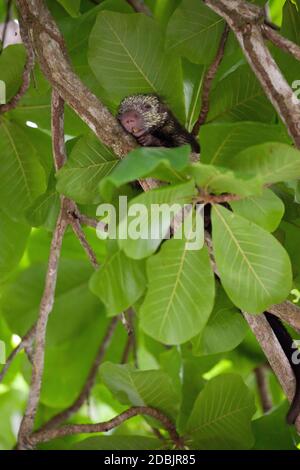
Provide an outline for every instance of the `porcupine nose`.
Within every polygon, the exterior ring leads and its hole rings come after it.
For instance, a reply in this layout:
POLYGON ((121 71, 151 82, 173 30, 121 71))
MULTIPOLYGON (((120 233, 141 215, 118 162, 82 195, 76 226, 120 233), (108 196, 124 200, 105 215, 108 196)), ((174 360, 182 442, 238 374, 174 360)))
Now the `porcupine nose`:
POLYGON ((125 113, 122 117, 122 123, 126 130, 133 133, 138 129, 139 125, 139 117, 137 113, 131 111, 127 113, 125 113))

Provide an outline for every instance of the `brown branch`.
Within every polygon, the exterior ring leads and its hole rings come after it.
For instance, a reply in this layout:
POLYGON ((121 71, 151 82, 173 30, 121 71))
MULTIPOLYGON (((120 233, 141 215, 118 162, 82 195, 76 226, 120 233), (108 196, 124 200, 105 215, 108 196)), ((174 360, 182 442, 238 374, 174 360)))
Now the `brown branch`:
MULTIPOLYGON (((116 155, 121 157, 137 146, 136 142, 129 134, 125 133, 117 121, 108 110, 88 88, 83 83, 74 72, 70 63, 66 50, 63 38, 57 26, 44 1, 40 0, 16 0, 23 23, 32 42, 32 46, 35 51, 41 70, 52 86, 59 94, 64 101, 71 107, 99 138, 103 143, 113 149, 116 155)), ((22 31, 22 40, 24 35, 22 31)))
POLYGON ((220 64, 223 58, 226 44, 230 30, 227 24, 226 24, 223 32, 221 38, 217 53, 214 60, 208 69, 205 75, 203 85, 202 99, 202 103, 199 116, 193 128, 192 133, 193 135, 197 136, 199 132, 200 128, 205 122, 209 111, 210 103, 209 98, 214 79, 220 64))
POLYGON ((10 111, 16 107, 21 99, 27 91, 30 85, 30 81, 31 73, 34 67, 35 59, 35 55, 33 50, 26 30, 22 26, 22 21, 19 26, 22 30, 22 35, 23 43, 26 48, 27 55, 25 64, 22 76, 22 81, 20 86, 17 92, 7 103, 0 105, 0 114, 10 111))
POLYGON ((65 217, 64 202, 62 197, 62 206, 53 235, 51 245, 47 271, 44 290, 39 311, 39 315, 36 326, 35 345, 31 383, 26 410, 20 426, 18 441, 18 447, 23 450, 27 445, 27 439, 33 431, 34 421, 40 395, 42 377, 44 366, 45 343, 46 331, 49 314, 51 313, 54 301, 56 283, 59 260, 63 237, 68 224, 65 217))
MULTIPOLYGON (((296 382, 294 374, 287 358, 280 344, 266 318, 265 315, 252 315, 244 312, 244 316, 262 349, 281 385, 285 394, 290 402, 293 400, 295 392, 296 382)), ((299 434, 300 432, 300 415, 296 421, 295 426, 299 434)))
POLYGON ((199 197, 198 195, 195 199, 196 202, 200 202, 206 204, 219 204, 228 202, 233 201, 235 201, 243 199, 243 197, 239 195, 233 194, 226 194, 216 195, 203 192, 200 192, 199 197))
POLYGON ((139 0, 127 0, 127 3, 129 3, 135 11, 139 13, 143 13, 149 16, 152 16, 152 14, 149 8, 145 5, 143 1, 139 0))
POLYGON ((166 415, 159 410, 151 407, 137 406, 138 407, 133 407, 125 411, 111 420, 105 422, 93 424, 74 424, 66 425, 56 429, 42 430, 35 432, 30 438, 30 445, 32 446, 58 438, 70 435, 85 433, 94 433, 107 432, 113 429, 129 419, 135 416, 141 415, 148 416, 155 419, 160 422, 163 427, 168 431, 171 439, 177 448, 181 448, 183 444, 182 440, 177 433, 175 425, 172 422, 166 415))
MULTIPOLYGON (((26 410, 19 429, 18 444, 18 449, 26 449, 28 440, 33 430, 34 426, 35 417, 39 401, 44 367, 44 363, 46 334, 48 319, 53 307, 54 302, 58 268, 63 238, 69 222, 69 218, 70 202, 67 198, 61 197, 61 207, 52 239, 45 282, 44 292, 41 300, 38 319, 36 324, 35 345, 33 360, 31 383, 26 410)), ((52 94, 52 144, 54 165, 57 170, 62 166, 65 160, 64 127, 64 102, 55 90, 52 94)))
POLYGON ((13 349, 9 356, 8 357, 5 364, 2 369, 0 373, 0 382, 3 380, 16 355, 21 351, 31 345, 34 340, 35 330, 35 324, 23 337, 21 341, 17 347, 13 349))
POLYGON ((263 412, 266 413, 272 409, 272 401, 269 389, 267 377, 266 373, 267 373, 266 367, 265 365, 261 365, 261 366, 255 368, 254 372, 255 374, 257 385, 258 390, 263 412))
POLYGON ((61 167, 62 167, 66 160, 65 142, 64 135, 64 102, 56 90, 52 90, 51 109, 51 120, 52 142, 52 148, 54 160, 54 165, 57 172, 61 167))
POLYGON ((300 147, 300 107, 296 102, 294 93, 281 72, 265 43, 262 31, 262 25, 264 21, 264 14, 263 10, 255 5, 249 3, 242 0, 204 0, 205 4, 222 17, 223 17, 235 34, 248 62, 260 83, 265 93, 277 111, 280 117, 285 124, 290 135, 299 149, 300 147))
POLYGON ((82 229, 79 219, 71 218, 70 221, 72 228, 82 247, 86 253, 91 263, 95 269, 99 269, 99 265, 95 254, 93 250, 87 240, 84 232, 82 229))
POLYGON ((114 317, 111 321, 104 336, 102 340, 94 361, 89 372, 88 376, 80 393, 76 399, 71 406, 52 417, 51 419, 40 428, 38 432, 49 430, 54 428, 70 418, 73 414, 77 412, 88 398, 95 381, 97 375, 98 369, 109 346, 117 325, 118 321, 118 317, 114 317))
POLYGON ((276 46, 288 53, 292 55, 296 60, 300 61, 300 47, 296 44, 288 39, 284 37, 276 31, 270 27, 264 24, 261 28, 262 28, 262 32, 264 37, 269 40, 276 46))

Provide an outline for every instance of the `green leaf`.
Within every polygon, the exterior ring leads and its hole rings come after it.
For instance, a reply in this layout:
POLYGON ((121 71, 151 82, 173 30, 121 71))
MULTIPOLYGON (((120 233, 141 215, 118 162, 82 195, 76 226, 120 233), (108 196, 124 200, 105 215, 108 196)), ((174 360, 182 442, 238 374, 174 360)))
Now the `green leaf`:
POLYGON ((273 142, 269 142, 260 145, 256 145, 248 148, 236 155, 231 164, 231 167, 236 171, 252 173, 261 176, 264 183, 268 184, 300 178, 300 151, 287 144, 273 142))
POLYGON ((290 428, 286 422, 286 415, 288 411, 288 404, 285 400, 281 405, 265 415, 253 421, 253 430, 255 441, 254 450, 296 450, 296 444, 293 439, 292 433, 290 428))
POLYGON ((206 247, 196 251, 188 250, 185 238, 181 240, 172 239, 166 242, 159 253, 147 261, 148 289, 146 296, 139 313, 141 327, 151 337, 166 344, 180 344, 185 342, 201 331, 205 325, 213 308, 214 298, 214 279, 206 247))
POLYGON ((146 286, 145 268, 145 264, 143 260, 134 260, 129 258, 121 251, 118 250, 111 254, 108 258, 92 276, 90 282, 90 288, 92 292, 100 298, 105 305, 107 310, 107 314, 111 316, 119 314, 130 306, 140 298, 144 291, 146 286))
POLYGON ((164 181, 173 182, 179 182, 185 179, 181 175, 181 171, 189 165, 189 156, 191 151, 189 145, 176 148, 138 148, 130 152, 107 177, 102 180, 100 184, 100 191, 103 197, 107 200, 111 200, 115 189, 120 187, 131 181, 151 176, 164 181))
POLYGON ((284 213, 284 205, 280 198, 273 193, 270 189, 264 189, 262 196, 255 196, 236 201, 231 201, 230 205, 234 212, 235 213, 253 222, 269 232, 274 232, 280 223, 284 213))
POLYGON ((16 124, 2 120, 0 122, 0 176, 1 184, 0 189, 1 207, 11 214, 12 217, 16 218, 20 217, 25 210, 34 200, 38 196, 45 191, 46 187, 44 170, 40 164, 34 148, 21 127, 16 124))
POLYGON ((249 121, 272 122, 275 114, 274 109, 266 97, 262 89, 260 84, 252 71, 248 65, 244 65, 239 67, 219 82, 217 87, 211 92, 210 109, 208 116, 207 121, 249 121))
MULTIPOLYGON (((88 290, 88 283, 92 270, 88 261, 62 259, 60 263, 58 277, 54 307, 48 322, 45 367, 43 375, 42 403, 54 408, 69 406, 76 398, 86 380, 90 368, 100 344, 103 333, 107 326, 108 321, 104 314, 104 307, 94 295, 88 290)), ((23 336, 36 321, 45 281, 46 264, 38 263, 20 273, 16 279, 8 284, 2 292, 1 301, 1 313, 14 333, 23 336)))
POLYGON ((165 187, 149 191, 138 196, 131 201, 128 207, 128 215, 123 218, 119 225, 119 237, 118 242, 121 249, 125 252, 127 256, 136 259, 142 259, 154 253, 164 238, 169 228, 171 222, 176 213, 186 204, 191 203, 195 190, 194 181, 192 180, 185 183, 165 187), (169 213, 173 205, 175 210, 171 213, 169 218, 163 211, 165 208, 169 213), (156 207, 158 210, 155 212, 156 207), (159 213, 159 209, 162 213, 159 213))
POLYGON ((59 195, 56 190, 55 186, 56 182, 54 175, 53 174, 50 178, 48 186, 47 191, 36 199, 26 212, 26 217, 29 223, 34 227, 38 227, 44 225, 48 230, 53 230, 56 224, 60 206, 60 199, 59 195))
POLYGON ((243 340, 248 330, 247 324, 239 311, 231 302, 226 295, 223 289, 219 285, 214 307, 206 326, 201 334, 192 339, 193 347, 193 351, 194 355, 203 355, 216 354, 222 352, 229 351, 237 347, 243 340))
MULTIPOLYGON (((191 133, 195 123, 199 116, 201 105, 201 94, 203 82, 205 76, 206 68, 202 65, 197 65, 192 63, 187 60, 183 59, 182 61, 184 84, 184 91, 186 107, 186 121, 185 125, 187 130, 191 133)), ((202 159, 202 149, 201 151, 201 161, 202 159)), ((201 144, 202 147, 202 141, 201 144)))
POLYGON ((266 142, 280 142, 289 143, 290 141, 286 133, 283 132, 283 128, 278 125, 266 124, 254 122, 239 122, 235 123, 214 123, 202 126, 200 131, 201 153, 201 162, 222 166, 229 166, 235 155, 248 147, 266 142))
POLYGON ((195 180, 198 186, 205 191, 215 193, 215 194, 230 193, 245 196, 261 194, 262 190, 262 180, 258 177, 254 177, 250 174, 236 173, 228 169, 211 165, 207 165, 200 163, 196 163, 186 170, 195 180))
POLYGON ((22 82, 22 75, 25 63, 26 57, 26 52, 24 46, 20 44, 12 45, 7 47, 1 52, 0 59, 0 79, 5 83, 6 89, 6 103, 15 95, 19 88, 22 82))
POLYGON ((158 409, 164 412, 170 417, 176 417, 179 407, 180 396, 175 391, 171 378, 166 373, 159 370, 138 370, 129 365, 119 365, 107 362, 100 367, 100 374, 103 381, 120 402, 124 404, 130 404, 134 406, 150 406, 158 409))
POLYGON ((89 63, 99 82, 104 89, 109 90, 110 94, 120 101, 124 96, 136 93, 156 93, 164 97, 179 117, 183 117, 182 73, 179 59, 173 55, 168 55, 164 50, 164 38, 158 25, 145 15, 129 15, 105 11, 98 14, 96 22, 90 36, 89 47, 89 63))
POLYGON ((188 422, 187 434, 189 435, 192 441, 191 449, 219 450, 224 449, 229 450, 248 449, 252 446, 254 441, 251 430, 251 418, 255 411, 254 398, 242 380, 238 375, 230 374, 226 374, 217 377, 209 381, 202 392, 199 394, 188 422))
POLYGON ((286 299, 291 289, 292 281, 291 265, 287 253, 277 240, 270 234, 256 225, 216 204, 212 211, 213 239, 214 252, 223 287, 234 304, 250 313, 260 313, 267 309, 270 305, 279 303, 286 299))
POLYGON ((81 0, 58 0, 58 1, 71 16, 78 16, 80 12, 80 8, 81 0))
POLYGON ((168 50, 174 54, 178 54, 188 58, 191 62, 203 64, 209 64, 215 56, 219 43, 221 34, 224 27, 224 23, 223 19, 202 3, 197 0, 183 0, 170 19, 167 32, 167 44, 168 50))
POLYGON ((79 203, 86 204, 93 204, 99 202, 100 198, 98 190, 98 185, 102 178, 109 174, 120 160, 92 134, 90 133, 82 138, 74 145, 69 158, 65 165, 57 174, 58 183, 57 184, 57 190, 79 203))
POLYGON ((13 221, 0 209, 0 216, 1 220, 0 227, 0 282, 2 282, 18 264, 24 252, 30 232, 29 226, 23 223, 13 221))
POLYGON ((88 438, 81 441, 77 443, 72 446, 72 450, 113 450, 111 451, 120 450, 155 450, 165 448, 163 442, 158 439, 148 437, 133 435, 113 435, 109 436, 100 436, 88 438))

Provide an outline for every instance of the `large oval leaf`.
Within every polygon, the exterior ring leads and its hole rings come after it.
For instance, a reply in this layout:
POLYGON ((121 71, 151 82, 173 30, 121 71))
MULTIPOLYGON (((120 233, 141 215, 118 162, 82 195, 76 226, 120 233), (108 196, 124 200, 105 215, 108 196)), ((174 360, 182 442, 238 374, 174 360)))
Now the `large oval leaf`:
POLYGON ((118 163, 119 159, 92 134, 88 134, 80 139, 75 145, 71 152, 69 159, 61 170, 57 174, 58 181, 57 186, 58 191, 75 200, 76 202, 84 204, 91 204, 99 202, 100 198, 98 187, 99 183, 118 163))
POLYGON ((90 282, 90 288, 92 292, 100 298, 106 307, 108 315, 117 315, 129 307, 140 298, 144 291, 146 286, 145 268, 145 264, 143 260, 135 260, 128 258, 122 251, 118 250, 111 255, 99 269, 92 276, 90 282))
POLYGON ((208 122, 213 120, 224 121, 250 121, 273 122, 275 113, 260 84, 252 71, 248 65, 244 65, 239 67, 219 82, 217 87, 212 91, 210 102, 210 110, 208 116, 208 122))
POLYGON ((147 261, 148 281, 148 290, 140 311, 141 326, 146 333, 157 340, 167 344, 182 344, 200 332, 206 323, 212 310, 214 299, 214 279, 206 247, 196 251, 187 250, 186 240, 172 239, 164 244, 160 252, 147 261))
POLYGON ((167 43, 168 49, 174 53, 177 53, 187 58, 194 63, 206 64, 210 63, 216 53, 218 46, 221 33, 224 27, 224 20, 201 2, 197 0, 183 0, 172 16, 169 22, 167 34, 167 43))
POLYGON ((16 267, 23 254, 30 231, 30 227, 22 223, 16 222, 10 219, 4 212, 0 210, 0 281, 3 281, 8 275, 12 269, 16 267))
POLYGON ((212 210, 213 240, 214 253, 222 284, 231 300, 240 308, 251 313, 260 313, 273 304, 279 303, 286 299, 291 289, 292 281, 291 263, 285 250, 273 236, 258 226, 217 204, 212 210))
POLYGON ((148 191, 138 196, 131 201, 128 207, 128 217, 126 213, 119 225, 119 232, 120 236, 118 240, 119 246, 125 252, 127 256, 136 259, 140 259, 145 258, 154 253, 168 232, 171 223, 175 215, 186 205, 190 204, 195 193, 195 185, 193 180, 184 183, 165 187, 148 191))
POLYGON ((151 406, 161 410, 171 417, 176 417, 179 409, 180 398, 179 394, 175 391, 171 378, 164 372, 160 370, 138 370, 129 365, 119 365, 107 362, 100 367, 101 377, 105 384, 118 399, 121 403, 128 404, 135 406, 151 406))
POLYGON ((233 305, 226 295, 223 289, 219 285, 214 307, 206 326, 203 331, 192 340, 193 346, 193 351, 194 355, 203 355, 216 354, 222 352, 229 351, 233 349, 242 342, 248 329, 248 326, 240 311, 233 305))
POLYGON ((274 232, 278 226, 284 214, 284 205, 280 198, 269 189, 264 189, 262 196, 254 196, 239 200, 229 202, 234 212, 252 221, 266 230, 270 232, 274 232))
POLYGON ((232 168, 237 171, 253 173, 261 177, 264 183, 268 184, 300 178, 300 151, 289 145, 283 143, 273 142, 268 142, 263 144, 249 147, 236 155, 231 164, 232 168))
POLYGON ((45 172, 40 163, 35 150, 26 134, 19 125, 4 120, 0 120, 0 179, 1 183, 0 188, 0 205, 15 218, 20 217, 24 211, 34 200, 38 196, 46 190, 45 172))
POLYGON ((234 157, 243 150, 251 146, 261 144, 265 142, 282 142, 289 143, 290 141, 283 127, 278 125, 244 121, 235 123, 213 123, 202 126, 200 131, 201 151, 201 163, 208 163, 223 166, 229 166, 234 157))
POLYGON ((187 435, 190 436, 192 443, 191 449, 215 450, 228 449, 247 449, 251 447, 254 441, 251 430, 251 418, 255 411, 255 407, 254 398, 242 380, 238 375, 230 374, 226 374, 217 377, 208 382, 204 389, 199 395, 196 401, 188 422, 187 431, 187 435))
POLYGON ((179 117, 183 117, 183 101, 181 68, 179 58, 167 54, 164 50, 164 38, 158 25, 151 19, 143 15, 123 14, 105 11, 99 13, 90 37, 89 48, 89 63, 101 85, 119 100, 125 96, 137 93, 157 93, 165 97, 179 117))

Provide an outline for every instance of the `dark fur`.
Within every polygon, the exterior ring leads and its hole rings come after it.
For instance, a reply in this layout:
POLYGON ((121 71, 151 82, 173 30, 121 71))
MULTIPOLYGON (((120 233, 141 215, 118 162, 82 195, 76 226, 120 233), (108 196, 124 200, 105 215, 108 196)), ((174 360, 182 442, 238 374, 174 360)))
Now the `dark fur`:
POLYGON ((265 313, 266 318, 271 327, 275 334, 289 362, 294 373, 296 381, 296 388, 294 397, 287 415, 287 421, 290 425, 294 424, 296 420, 300 413, 300 364, 294 364, 292 360, 292 356, 295 351, 295 348, 293 348, 293 340, 288 332, 279 319, 275 316, 269 313, 265 313))
POLYGON ((193 151, 199 153, 200 147, 195 137, 186 130, 179 122, 167 106, 157 95, 150 94, 148 95, 132 95, 124 99, 121 103, 119 109, 118 118, 124 128, 133 135, 142 146, 151 146, 178 147, 186 144, 190 144, 193 151), (126 128, 122 120, 125 114, 133 112, 137 118, 138 128, 144 134, 137 136, 126 128), (149 113, 145 108, 148 102, 153 107, 149 113))

